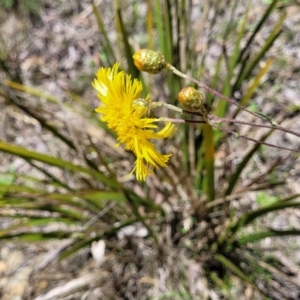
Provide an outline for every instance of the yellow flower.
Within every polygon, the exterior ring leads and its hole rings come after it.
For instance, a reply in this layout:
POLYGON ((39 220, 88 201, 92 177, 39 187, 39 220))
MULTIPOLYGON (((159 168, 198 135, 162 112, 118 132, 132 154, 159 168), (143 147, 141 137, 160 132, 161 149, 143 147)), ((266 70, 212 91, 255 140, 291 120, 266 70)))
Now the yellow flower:
POLYGON ((102 105, 95 110, 101 114, 101 120, 107 122, 109 128, 113 130, 117 133, 118 144, 124 144, 126 150, 133 151, 136 157, 135 165, 131 173, 136 172, 136 176, 138 180, 145 180, 148 174, 153 174, 154 168, 165 167, 171 155, 171 154, 164 155, 158 152, 154 144, 149 140, 162 139, 171 136, 175 131, 174 124, 168 122, 159 132, 153 131, 159 127, 155 124, 162 120, 158 118, 151 118, 147 117, 148 105, 151 101, 148 97, 141 99, 142 87, 142 83, 136 79, 132 80, 130 75, 118 70, 120 64, 116 62, 112 68, 100 68, 96 74, 96 78, 92 84, 95 89, 102 105))

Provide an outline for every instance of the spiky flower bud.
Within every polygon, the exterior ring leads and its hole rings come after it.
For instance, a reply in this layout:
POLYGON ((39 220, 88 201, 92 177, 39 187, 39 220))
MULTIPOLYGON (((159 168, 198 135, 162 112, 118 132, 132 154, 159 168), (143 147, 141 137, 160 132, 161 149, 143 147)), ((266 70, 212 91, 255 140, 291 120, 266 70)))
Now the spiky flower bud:
POLYGON ((135 66, 141 71, 147 72, 151 74, 156 74, 160 72, 165 68, 167 63, 164 57, 161 53, 146 49, 142 49, 138 51, 133 55, 133 57, 135 66))
POLYGON ((181 90, 178 95, 178 99, 181 104, 186 111, 197 112, 197 111, 202 112, 204 108, 203 105, 203 96, 199 91, 192 87, 186 87, 181 90))

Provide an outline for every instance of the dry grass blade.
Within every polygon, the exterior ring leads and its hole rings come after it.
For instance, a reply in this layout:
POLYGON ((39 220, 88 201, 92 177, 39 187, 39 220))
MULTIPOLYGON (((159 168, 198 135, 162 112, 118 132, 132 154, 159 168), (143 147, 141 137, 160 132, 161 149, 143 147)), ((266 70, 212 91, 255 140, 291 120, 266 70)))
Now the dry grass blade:
POLYGON ((79 277, 52 289, 50 291, 43 295, 37 296, 39 297, 34 298, 34 300, 46 300, 57 299, 61 297, 65 296, 69 294, 73 294, 76 291, 81 290, 81 289, 90 285, 101 285, 105 280, 107 275, 106 272, 100 271, 90 274, 86 274, 79 277))

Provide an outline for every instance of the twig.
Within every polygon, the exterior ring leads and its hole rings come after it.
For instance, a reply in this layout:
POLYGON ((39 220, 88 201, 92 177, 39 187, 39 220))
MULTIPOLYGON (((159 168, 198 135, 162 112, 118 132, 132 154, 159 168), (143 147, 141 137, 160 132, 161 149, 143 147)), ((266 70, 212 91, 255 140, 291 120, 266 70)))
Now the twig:
MULTIPOLYGON (((300 150, 290 148, 279 146, 265 142, 258 140, 242 135, 241 135, 234 131, 227 128, 221 126, 217 124, 209 124, 213 127, 220 130, 234 135, 238 138, 243 138, 243 139, 251 141, 258 144, 264 145, 275 148, 283 150, 291 151, 293 152, 300 153, 300 150)), ((160 118, 161 121, 170 121, 176 123, 186 123, 195 124, 202 123, 206 123, 205 121, 199 120, 188 120, 182 119, 164 118, 160 118)), ((278 128, 275 128, 271 126, 270 127, 266 127, 274 130, 278 128)), ((250 125, 252 124, 247 124, 250 125)))
POLYGON ((183 78, 193 82, 199 86, 199 87, 203 88, 218 97, 226 101, 231 104, 232 104, 236 106, 242 110, 247 112, 250 114, 263 120, 266 120, 270 121, 268 119, 262 116, 250 111, 249 110, 242 106, 236 101, 225 96, 211 88, 202 83, 195 79, 183 73, 178 70, 173 66, 171 64, 167 63, 166 68, 167 68, 173 72, 175 74, 183 78))
MULTIPOLYGON (((170 70, 175 74, 183 78, 193 82, 199 86, 210 92, 216 96, 226 101, 231 104, 232 104, 236 106, 240 109, 260 119, 266 121, 271 122, 273 121, 269 118, 260 114, 249 111, 249 110, 242 106, 236 101, 225 96, 211 88, 193 78, 192 78, 181 72, 171 65, 171 64, 167 63, 166 68, 170 70)), ((284 128, 278 125, 272 124, 273 125, 268 128, 272 128, 280 130, 297 136, 300 137, 300 134, 297 133, 284 128)), ((257 126, 252 123, 248 125, 255 126, 257 126)), ((234 122, 234 120, 233 119, 226 119, 229 120, 233 120, 230 122, 234 122)), ((259 126, 262 127, 264 126, 259 126)))
POLYGON ((227 118, 222 118, 212 115, 208 115, 208 119, 211 120, 215 120, 219 122, 223 122, 241 124, 248 125, 250 126, 264 128, 275 129, 294 135, 300 137, 300 133, 287 129, 278 125, 273 125, 257 124, 255 123, 238 120, 227 118))
MULTIPOLYGON (((238 124, 248 125, 254 127, 273 129, 275 129, 281 131, 300 137, 300 133, 290 130, 278 125, 273 124, 271 125, 262 124, 258 124, 251 122, 228 118, 223 118, 212 115, 206 115, 207 118, 210 122, 210 120, 218 122, 224 122, 238 124)), ((204 117, 202 113, 200 112, 193 112, 184 110, 173 105, 160 102, 152 102, 151 105, 151 109, 154 109, 158 107, 164 107, 170 110, 172 110, 181 114, 185 113, 202 117, 204 117)), ((191 121, 191 123, 207 123, 204 121, 191 121)), ((211 126, 215 125, 209 122, 209 123, 211 126)), ((267 119, 263 117, 261 119, 265 120, 267 119)), ((254 115, 260 117, 260 115, 254 115)), ((245 111, 249 112, 248 110, 245 111)), ((268 121, 270 122, 269 118, 268 121)))

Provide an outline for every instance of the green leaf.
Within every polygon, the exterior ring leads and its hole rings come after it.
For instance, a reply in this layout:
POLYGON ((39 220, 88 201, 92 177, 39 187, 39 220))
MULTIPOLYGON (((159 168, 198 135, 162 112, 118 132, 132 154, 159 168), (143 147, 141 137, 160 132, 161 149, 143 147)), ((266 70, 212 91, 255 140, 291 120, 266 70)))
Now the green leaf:
POLYGON ((51 156, 26 149, 22 147, 7 143, 0 140, 0 151, 16 155, 25 159, 30 159, 38 161, 54 166, 71 171, 80 173, 84 173, 89 175, 93 178, 97 179, 102 182, 112 187, 116 187, 116 183, 114 179, 110 179, 100 173, 90 169, 79 166, 67 161, 51 156))
POLYGON ((215 196, 214 175, 214 155, 215 157, 214 145, 213 130, 211 126, 206 124, 203 125, 204 146, 205 162, 206 170, 206 174, 204 182, 205 186, 204 187, 208 197, 208 201, 210 201, 214 200, 215 196))
POLYGON ((259 217, 263 216, 269 213, 274 211, 278 211, 283 209, 288 208, 300 206, 300 202, 292 201, 280 201, 278 202, 273 204, 253 211, 244 213, 235 224, 232 228, 231 230, 231 234, 233 235, 239 231, 239 230, 247 225, 252 222, 259 217))
POLYGON ((36 194, 35 195, 39 193, 42 194, 42 193, 46 193, 46 191, 41 189, 37 189, 19 185, 11 184, 0 184, 0 192, 3 193, 13 193, 20 192, 32 194, 36 194))
MULTIPOLYGON (((255 92, 258 87, 263 76, 267 73, 273 62, 273 58, 269 58, 264 65, 260 70, 258 74, 254 77, 253 81, 249 86, 245 94, 241 100, 240 101, 240 105, 245 106, 247 105, 252 96, 255 92)), ((232 118, 235 118, 239 112, 241 108, 237 108, 232 118)))
POLYGON ((133 51, 129 43, 128 36, 129 36, 127 32, 126 31, 122 16, 120 7, 117 7, 116 12, 116 21, 118 25, 118 31, 122 38, 125 52, 125 54, 123 57, 125 60, 125 57, 128 65, 128 71, 132 76, 133 78, 137 78, 139 77, 139 73, 138 69, 134 66, 132 55, 133 57, 133 51))
POLYGON ((81 249, 89 245, 94 241, 96 241, 104 238, 103 237, 102 235, 98 235, 92 238, 80 239, 74 240, 73 244, 67 249, 62 252, 61 253, 59 257, 60 260, 62 260, 68 257, 77 252, 81 249))
POLYGON ((273 0, 272 2, 267 9, 258 23, 255 28, 252 34, 249 38, 245 45, 238 58, 237 61, 240 61, 243 57, 245 52, 248 50, 254 39, 257 34, 263 26, 267 20, 269 16, 276 7, 278 0, 273 0))
POLYGON ((67 249, 60 254, 60 258, 61 260, 66 258, 75 253, 81 249, 89 245, 94 241, 102 239, 106 237, 114 236, 119 230, 125 227, 138 222, 140 221, 138 217, 134 219, 129 219, 126 221, 116 226, 112 226, 109 230, 105 231, 102 235, 98 235, 94 237, 90 238, 79 238, 75 239, 72 245, 67 249))
POLYGON ((0 239, 7 239, 18 238, 18 240, 26 242, 39 242, 46 241, 50 239, 64 239, 68 238, 73 234, 69 232, 48 232, 46 233, 18 233, 5 236, 2 237, 0 234, 0 239))
POLYGON ((237 239, 237 242, 239 246, 246 245, 244 244, 256 242, 268 237, 273 237, 292 236, 299 236, 300 234, 300 230, 276 230, 270 229, 270 230, 253 234, 248 235, 237 239))
POLYGON ((19 223, 15 224, 12 225, 5 229, 1 230, 0 231, 0 239, 3 238, 8 238, 15 237, 19 236, 23 234, 27 234, 28 232, 24 233, 20 232, 20 230, 25 231, 27 228, 27 232, 28 231, 34 227, 47 225, 54 222, 56 223, 60 222, 68 224, 74 224, 74 221, 67 218, 46 217, 39 217, 41 218, 32 219, 24 221, 19 221, 19 223), (17 233, 13 231, 18 230, 17 233))
POLYGON ((248 19, 249 10, 250 6, 250 1, 247 7, 247 8, 247 9, 238 27, 238 33, 237 39, 234 46, 234 50, 230 58, 229 67, 230 65, 231 75, 232 75, 235 68, 239 62, 238 60, 239 60, 241 53, 241 52, 240 48, 243 37, 245 36, 246 26, 248 19))
MULTIPOLYGON (((224 194, 224 196, 227 196, 231 194, 240 177, 241 174, 244 169, 254 154, 257 152, 261 145, 257 143, 253 147, 243 158, 243 160, 238 164, 237 168, 233 174, 231 176, 228 183, 228 186, 224 194)), ((264 141, 271 135, 274 130, 275 129, 271 129, 258 140, 260 141, 264 141)))
POLYGON ((9 87, 12 89, 21 91, 27 94, 35 96, 46 100, 52 103, 60 103, 60 102, 57 98, 42 91, 33 87, 21 84, 20 83, 7 80, 4 83, 9 87))
POLYGON ((93 1, 92 0, 92 4, 93 12, 95 16, 97 23, 99 31, 102 35, 104 39, 104 40, 101 44, 106 55, 108 62, 108 64, 113 65, 116 61, 116 60, 113 49, 115 49, 114 48, 108 37, 105 27, 103 23, 102 18, 99 11, 95 5, 93 1))
POLYGON ((147 0, 147 13, 146 17, 147 27, 148 46, 148 49, 154 49, 154 27, 153 20, 154 16, 153 15, 154 11, 153 8, 153 4, 151 0, 147 0))
POLYGON ((233 87, 234 91, 238 89, 241 85, 242 81, 248 78, 259 61, 265 54, 269 49, 280 34, 283 23, 286 17, 284 13, 280 19, 274 27, 270 34, 265 43, 260 50, 245 67, 240 75, 237 80, 233 87))
MULTIPOLYGON (((123 194, 119 192, 105 191, 89 191, 91 192, 78 193, 82 195, 82 197, 91 201, 94 203, 98 203, 99 204, 104 200, 110 200, 119 201, 123 202, 127 200, 126 196, 123 194)), ((143 198, 135 194, 132 191, 128 190, 126 191, 131 199, 137 204, 141 205, 146 208, 152 211, 161 211, 161 207, 157 206, 153 201, 145 198, 143 198)))
POLYGON ((256 289, 261 295, 265 296, 255 283, 250 280, 249 276, 246 275, 240 268, 227 258, 224 256, 220 254, 215 254, 214 257, 216 260, 223 264, 225 268, 229 269, 234 275, 238 277, 243 281, 248 283, 256 289))

